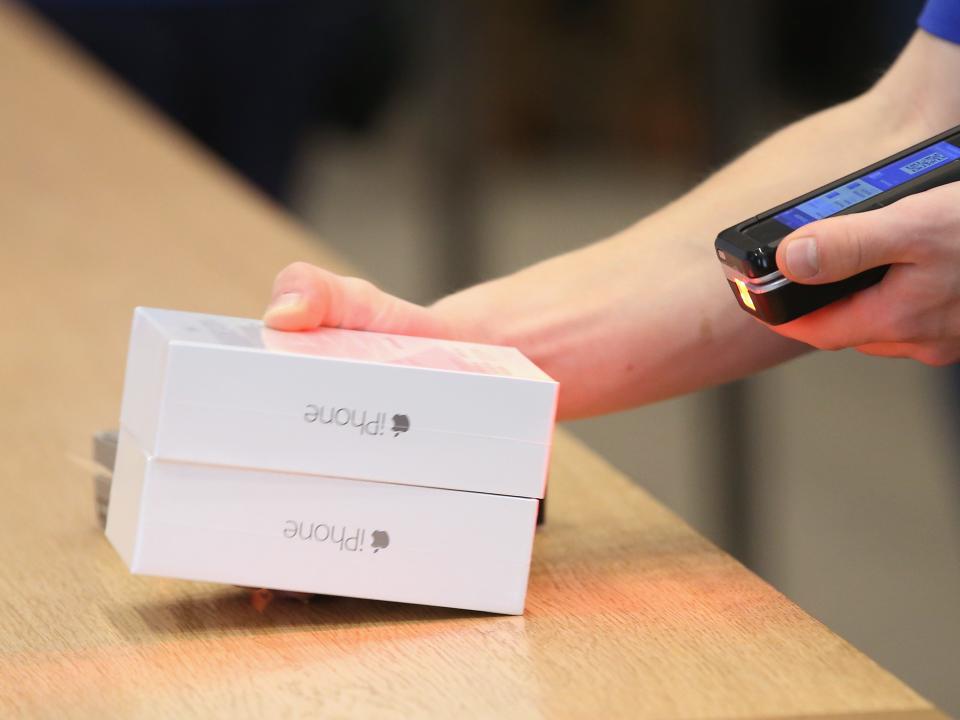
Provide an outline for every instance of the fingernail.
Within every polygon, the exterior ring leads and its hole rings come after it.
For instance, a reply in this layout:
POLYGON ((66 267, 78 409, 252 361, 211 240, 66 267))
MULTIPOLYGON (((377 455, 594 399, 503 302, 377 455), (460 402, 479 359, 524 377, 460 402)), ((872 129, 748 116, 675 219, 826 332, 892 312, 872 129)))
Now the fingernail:
POLYGON ((284 313, 298 309, 303 303, 303 296, 299 293, 292 292, 279 295, 268 307, 265 313, 267 315, 278 313, 284 313))
POLYGON ((801 237, 790 241, 786 249, 786 258, 787 267, 791 274, 799 278, 811 278, 819 273, 818 245, 816 239, 812 237, 801 237))

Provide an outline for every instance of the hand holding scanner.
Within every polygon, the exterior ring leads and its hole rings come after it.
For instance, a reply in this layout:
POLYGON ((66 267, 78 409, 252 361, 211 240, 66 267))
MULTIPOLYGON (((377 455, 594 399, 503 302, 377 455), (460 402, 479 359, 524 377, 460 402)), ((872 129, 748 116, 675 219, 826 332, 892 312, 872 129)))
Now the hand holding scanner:
POLYGON ((715 249, 734 295, 742 309, 769 324, 775 325, 791 321, 880 281, 890 266, 874 268, 841 281, 817 285, 795 284, 783 275, 776 263, 776 249, 784 238, 798 228, 823 218, 878 209, 905 197, 937 186, 960 180, 960 125, 863 169, 722 231, 715 241, 715 249))

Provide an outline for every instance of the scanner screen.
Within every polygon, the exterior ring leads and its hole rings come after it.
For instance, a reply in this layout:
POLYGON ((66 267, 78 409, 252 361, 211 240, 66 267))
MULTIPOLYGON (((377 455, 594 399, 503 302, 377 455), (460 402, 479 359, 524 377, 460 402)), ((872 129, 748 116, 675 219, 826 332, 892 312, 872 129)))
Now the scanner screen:
POLYGON ((788 209, 774 216, 777 221, 791 228, 796 229, 816 220, 831 216, 842 210, 904 183, 949 162, 960 158, 960 148, 949 142, 941 141, 878 169, 866 175, 788 209))

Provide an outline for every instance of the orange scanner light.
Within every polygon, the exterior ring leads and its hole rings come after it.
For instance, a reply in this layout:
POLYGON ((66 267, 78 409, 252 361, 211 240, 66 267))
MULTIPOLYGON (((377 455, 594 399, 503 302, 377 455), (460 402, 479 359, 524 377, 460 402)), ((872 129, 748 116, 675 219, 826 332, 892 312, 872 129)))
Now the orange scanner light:
POLYGON ((740 297, 744 305, 750 309, 756 312, 756 307, 745 282, 737 277, 734 281, 739 291, 740 297))

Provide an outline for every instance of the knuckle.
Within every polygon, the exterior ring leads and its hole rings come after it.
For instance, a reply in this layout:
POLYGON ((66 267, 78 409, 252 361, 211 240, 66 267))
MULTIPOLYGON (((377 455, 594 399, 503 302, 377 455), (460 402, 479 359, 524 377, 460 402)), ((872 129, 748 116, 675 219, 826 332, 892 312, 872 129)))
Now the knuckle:
POLYGON ((278 283, 304 277, 309 275, 314 270, 314 266, 304 261, 296 261, 289 264, 285 267, 277 274, 276 279, 278 283))
POLYGON ((861 226, 859 223, 853 225, 848 235, 847 246, 849 266, 852 271, 858 271, 864 269, 865 246, 864 245, 865 241, 861 226))
POLYGON ((365 279, 351 276, 341 278, 344 287, 352 294, 367 296, 376 290, 375 286, 369 281, 365 279))
POLYGON ((365 279, 351 276, 342 276, 337 279, 340 312, 338 326, 355 329, 367 329, 376 319, 377 314, 380 310, 377 296, 378 290, 374 284, 365 279))
POLYGON ((833 238, 820 245, 824 267, 830 269, 833 273, 844 274, 849 274, 860 268, 864 255, 864 238, 862 226, 862 218, 851 216, 842 218, 842 222, 835 224, 832 232, 833 238))
POLYGON ((303 274, 311 272, 315 267, 305 261, 294 261, 285 268, 285 271, 292 273, 303 274))

